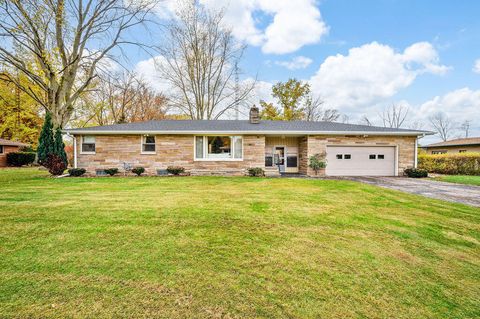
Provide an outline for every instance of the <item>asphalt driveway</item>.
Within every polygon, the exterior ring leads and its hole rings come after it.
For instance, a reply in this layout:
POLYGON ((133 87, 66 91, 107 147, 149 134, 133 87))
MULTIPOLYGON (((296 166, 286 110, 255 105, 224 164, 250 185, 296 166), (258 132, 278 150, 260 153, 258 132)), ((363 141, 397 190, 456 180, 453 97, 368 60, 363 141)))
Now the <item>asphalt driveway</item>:
POLYGON ((393 189, 415 194, 422 195, 427 197, 465 204, 473 206, 480 207, 480 187, 478 186, 465 185, 438 181, 427 179, 419 179, 400 177, 348 177, 347 179, 374 185, 381 187, 393 189))

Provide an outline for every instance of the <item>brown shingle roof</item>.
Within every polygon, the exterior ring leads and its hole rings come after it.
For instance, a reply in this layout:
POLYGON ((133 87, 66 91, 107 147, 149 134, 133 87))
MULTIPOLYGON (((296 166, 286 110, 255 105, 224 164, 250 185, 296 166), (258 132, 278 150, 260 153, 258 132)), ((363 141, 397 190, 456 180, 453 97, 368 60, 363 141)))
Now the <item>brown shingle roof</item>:
POLYGON ((434 147, 455 146, 476 145, 480 145, 480 137, 473 137, 469 138, 461 138, 442 142, 434 143, 429 145, 423 146, 426 148, 434 147))
POLYGON ((29 145, 24 143, 12 141, 0 138, 0 145, 9 146, 17 146, 21 147, 23 146, 27 146, 29 145))

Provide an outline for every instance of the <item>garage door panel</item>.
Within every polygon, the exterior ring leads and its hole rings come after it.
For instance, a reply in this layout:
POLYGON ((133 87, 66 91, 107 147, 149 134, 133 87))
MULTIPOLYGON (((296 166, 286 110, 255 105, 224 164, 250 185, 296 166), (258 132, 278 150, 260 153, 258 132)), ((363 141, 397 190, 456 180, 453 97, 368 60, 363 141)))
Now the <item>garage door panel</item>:
POLYGON ((389 146, 327 146, 327 163, 326 174, 330 176, 391 176, 395 175, 395 147, 389 146))

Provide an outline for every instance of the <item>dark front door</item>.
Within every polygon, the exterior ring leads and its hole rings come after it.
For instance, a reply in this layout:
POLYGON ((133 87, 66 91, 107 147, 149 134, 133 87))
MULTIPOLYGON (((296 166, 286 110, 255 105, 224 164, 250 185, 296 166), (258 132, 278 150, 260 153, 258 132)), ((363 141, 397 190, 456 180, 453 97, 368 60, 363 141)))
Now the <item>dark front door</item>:
POLYGON ((278 167, 280 172, 285 172, 285 147, 275 147, 274 152, 274 162, 278 167))

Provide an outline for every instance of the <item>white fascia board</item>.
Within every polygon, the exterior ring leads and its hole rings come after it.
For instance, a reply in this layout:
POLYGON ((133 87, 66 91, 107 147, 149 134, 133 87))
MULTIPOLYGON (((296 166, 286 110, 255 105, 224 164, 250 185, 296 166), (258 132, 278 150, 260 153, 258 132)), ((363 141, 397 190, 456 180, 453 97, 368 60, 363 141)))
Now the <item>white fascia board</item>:
POLYGON ((222 135, 286 135, 284 136, 293 135, 354 135, 377 136, 383 136, 387 135, 392 136, 416 136, 431 135, 435 133, 431 132, 422 132, 418 131, 404 132, 385 132, 347 131, 187 131, 189 130, 181 131, 157 131, 153 130, 143 131, 131 131, 111 130, 107 131, 75 130, 67 130, 69 129, 63 131, 73 135, 136 135, 146 134, 165 135, 213 135, 217 134, 222 135))

